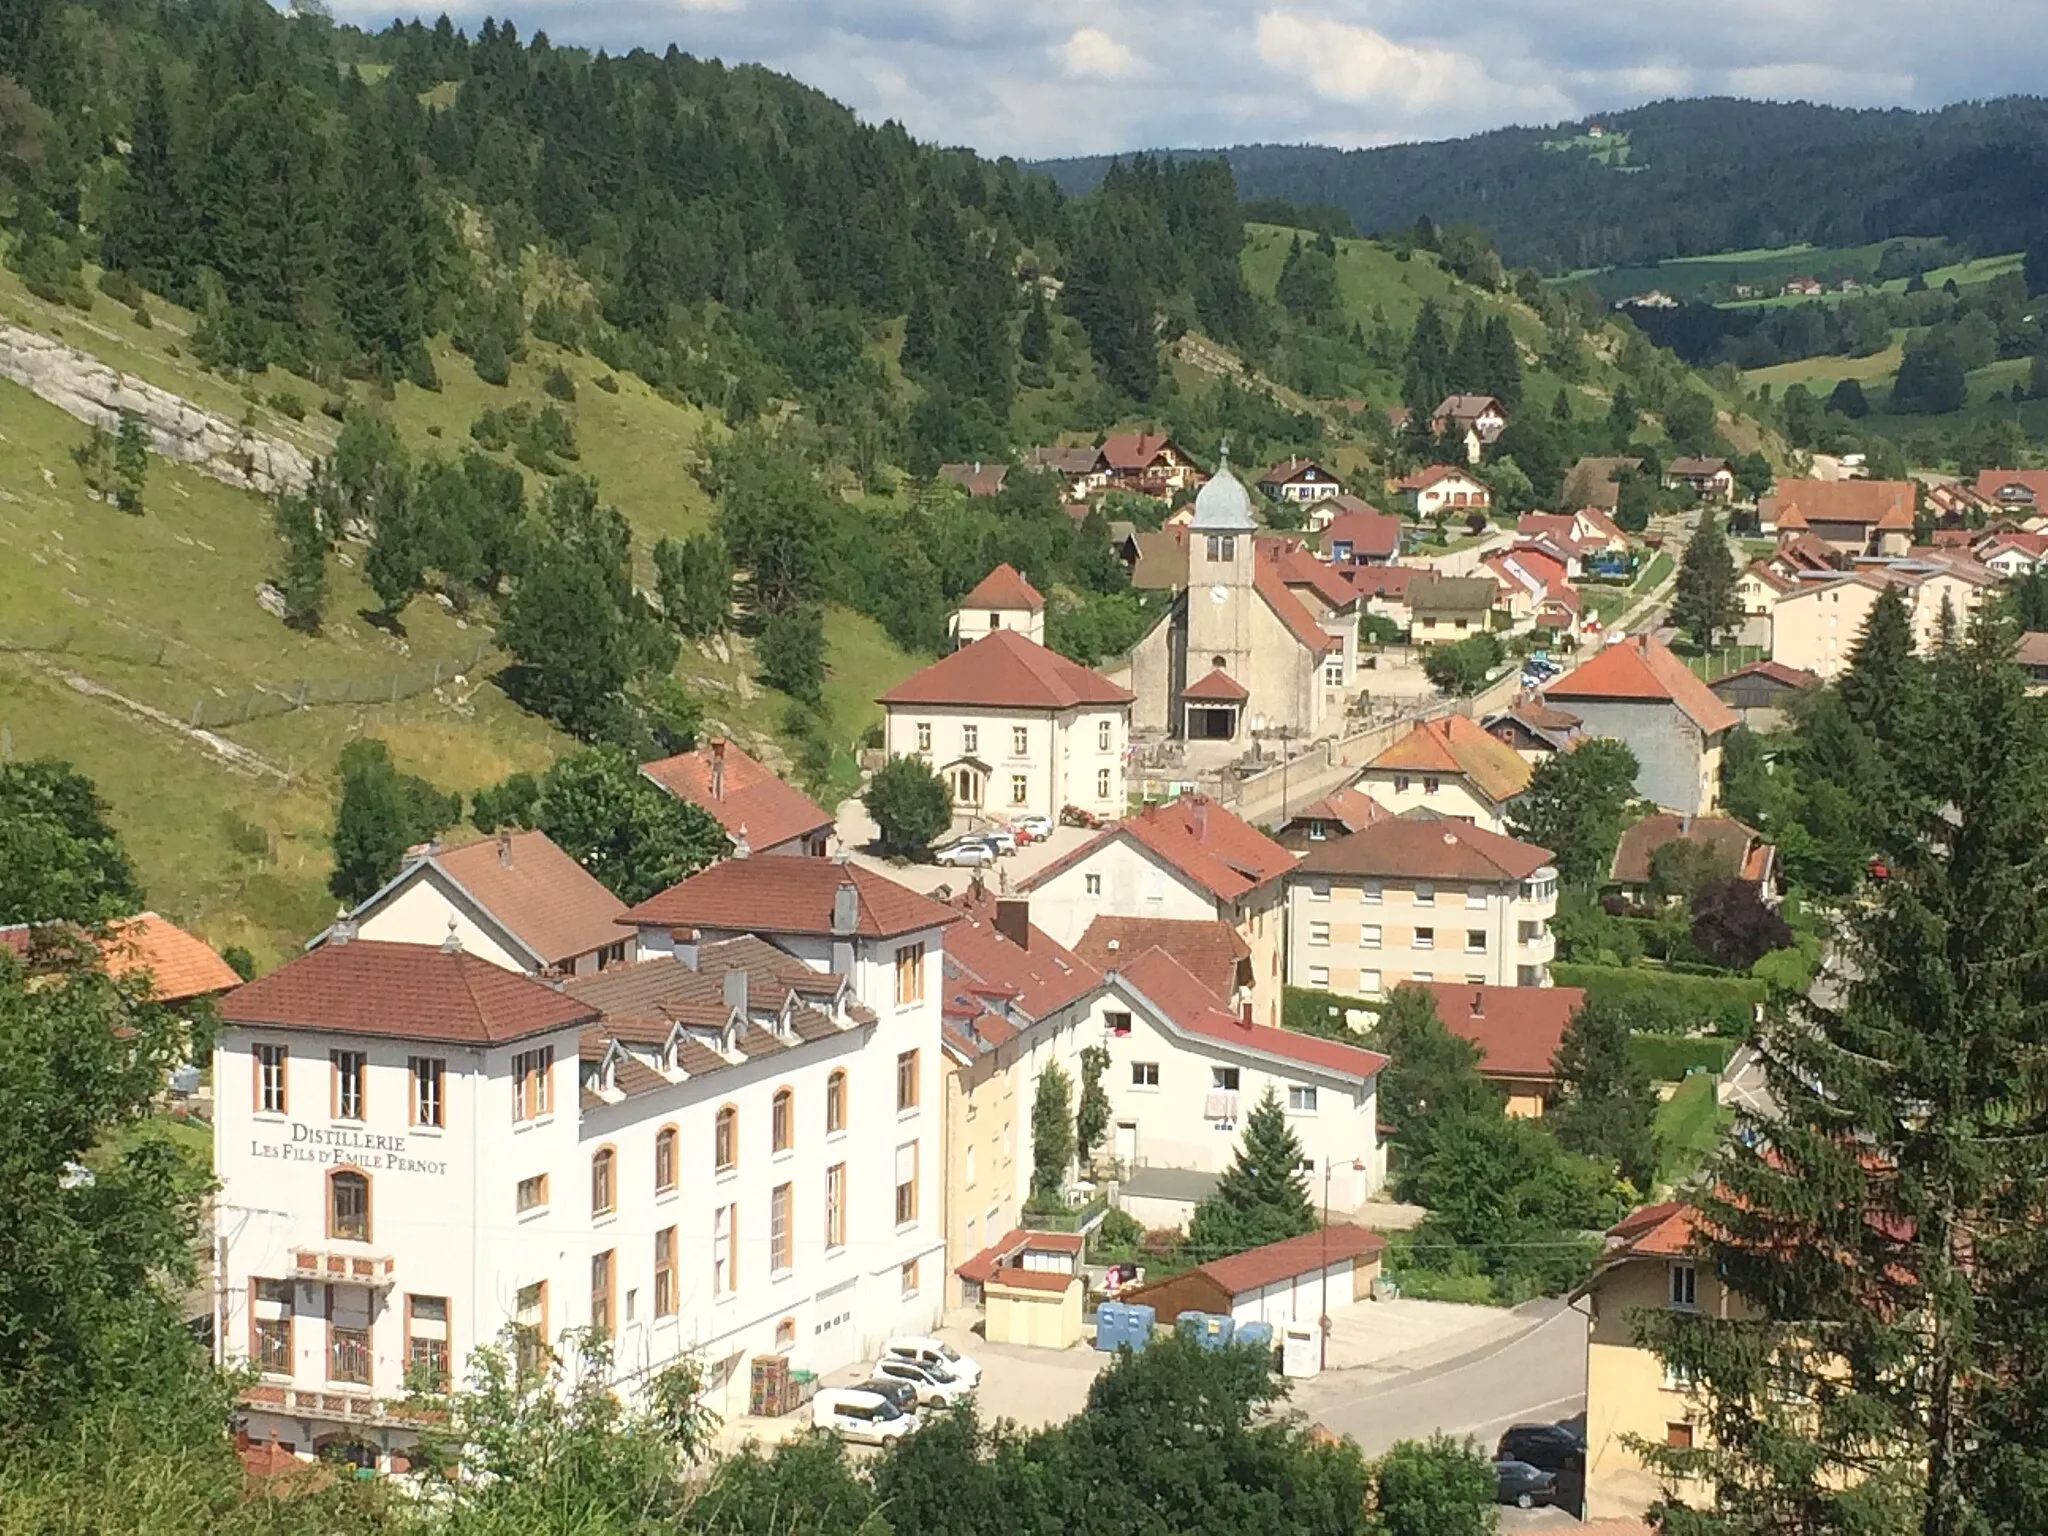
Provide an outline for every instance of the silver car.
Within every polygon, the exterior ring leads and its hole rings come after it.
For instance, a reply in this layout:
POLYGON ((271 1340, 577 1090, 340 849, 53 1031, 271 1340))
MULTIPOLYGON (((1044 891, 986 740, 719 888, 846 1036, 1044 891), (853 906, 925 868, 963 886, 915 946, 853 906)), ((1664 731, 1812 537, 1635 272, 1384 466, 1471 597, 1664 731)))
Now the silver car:
POLYGON ((992 844, 978 837, 961 839, 935 850, 932 856, 934 864, 954 867, 981 867, 995 862, 997 855, 992 844))

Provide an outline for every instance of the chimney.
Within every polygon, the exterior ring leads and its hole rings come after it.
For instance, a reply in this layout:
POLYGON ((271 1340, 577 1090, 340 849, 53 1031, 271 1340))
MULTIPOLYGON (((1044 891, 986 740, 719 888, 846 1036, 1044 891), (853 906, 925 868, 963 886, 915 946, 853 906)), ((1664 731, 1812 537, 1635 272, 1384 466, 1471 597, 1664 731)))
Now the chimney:
POLYGON ((1253 1002, 1247 998, 1240 1006, 1240 1022, 1249 1029, 1254 1023, 1253 1002))
POLYGON ((1684 838, 1689 837, 1692 827, 1693 818, 1691 813, 1682 813, 1680 820, 1679 837, 1684 838))
POLYGON ((747 1015, 749 992, 749 979, 747 971, 742 968, 725 971, 723 978, 723 1001, 728 1010, 738 1012, 744 1019, 747 1015))
POLYGON ((997 932, 1023 950, 1029 950, 1029 902, 1025 899, 1000 898, 996 903, 994 925, 997 932))
POLYGON ((1193 836, 1199 841, 1205 841, 1207 832, 1207 800, 1205 796, 1196 795, 1191 798, 1193 836))
POLYGON ((498 835, 498 855, 501 866, 509 868, 513 865, 512 850, 512 832, 510 828, 503 828, 498 835))
POLYGON ((709 794, 713 800, 723 800, 724 778, 724 759, 727 741, 722 737, 714 737, 710 743, 710 761, 709 794))
POLYGON ((732 858, 744 859, 750 856, 751 848, 747 833, 746 824, 742 821, 732 839, 732 858))
POLYGON ((338 907, 336 917, 329 931, 329 943, 340 944, 350 942, 355 936, 355 923, 347 907, 338 907))
POLYGON ((834 937, 850 937, 856 932, 859 918, 859 901, 858 890, 850 879, 845 879, 835 888, 831 922, 831 932, 834 937))
POLYGON ((1472 1018, 1484 1018, 1484 1002, 1483 991, 1474 990, 1471 1012, 1472 1018))

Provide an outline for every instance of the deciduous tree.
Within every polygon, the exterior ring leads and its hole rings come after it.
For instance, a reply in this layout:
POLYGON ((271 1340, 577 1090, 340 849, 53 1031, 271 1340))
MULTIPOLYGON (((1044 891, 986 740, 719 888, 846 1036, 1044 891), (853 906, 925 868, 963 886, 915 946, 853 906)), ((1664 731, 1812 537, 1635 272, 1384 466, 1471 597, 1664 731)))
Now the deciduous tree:
POLYGON ((1640 768, 1632 751, 1620 741, 1593 737, 1572 751, 1552 754, 1537 767, 1528 789, 1510 807, 1510 831, 1517 837, 1552 850, 1561 881, 1588 890, 1606 877, 1634 798, 1634 780, 1640 768))
POLYGON ((895 756, 873 774, 863 796, 863 804, 879 829, 879 845, 884 854, 915 859, 925 858, 933 842, 949 828, 952 815, 952 799, 946 785, 919 757, 895 756))
POLYGON ((1655 1116, 1659 1102, 1655 1087, 1629 1051, 1633 1023, 1622 1005, 1588 999, 1570 1016, 1554 1062, 1564 1096, 1545 1117, 1561 1145, 1614 1169, 1640 1193, 1648 1195, 1656 1174, 1655 1116))
POLYGON ((1379 1118, 1392 1136, 1397 1155, 1393 1169, 1396 1193, 1407 1199, 1417 1171, 1429 1153, 1436 1126, 1461 1115, 1501 1113, 1501 1097, 1478 1073, 1478 1047, 1444 1027, 1430 992, 1417 984, 1397 985, 1367 1039, 1368 1045, 1389 1057, 1376 1088, 1379 1118))
POLYGON ((1059 1201, 1075 1154, 1075 1138, 1070 1079, 1057 1062, 1049 1062, 1037 1080, 1031 1113, 1032 1165, 1030 1184, 1033 1199, 1043 1202, 1059 1201))
POLYGON ((0 924, 65 921, 90 924, 137 912, 145 903, 133 866, 109 820, 110 809, 91 780, 60 759, 41 758, 17 762, 0 762, 0 924))
MULTIPOLYGON (((700 807, 669 794, 640 773, 632 756, 616 747, 600 746, 564 754, 541 777, 530 820, 611 892, 629 904, 640 902, 726 855, 731 845, 722 827, 700 807)), ((519 816, 516 794, 504 793, 490 809, 498 815, 519 816)))

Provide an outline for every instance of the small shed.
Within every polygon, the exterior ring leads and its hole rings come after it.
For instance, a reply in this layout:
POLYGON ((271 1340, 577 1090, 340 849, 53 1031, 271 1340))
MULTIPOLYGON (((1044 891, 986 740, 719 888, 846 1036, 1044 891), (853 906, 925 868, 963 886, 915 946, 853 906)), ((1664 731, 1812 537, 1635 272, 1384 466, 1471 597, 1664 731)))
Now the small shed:
POLYGON ((1255 1248, 1124 1292, 1121 1300, 1154 1306, 1159 1324, 1171 1323, 1185 1310, 1229 1315, 1235 1323, 1262 1322, 1277 1326, 1289 1322, 1315 1322, 1326 1308, 1335 1309, 1366 1297, 1379 1274, 1386 1238, 1352 1223, 1337 1223, 1293 1238, 1255 1248))
POLYGON ((1219 1177, 1216 1172, 1143 1165, 1134 1168, 1116 1192, 1116 1204, 1146 1229, 1187 1228, 1195 1208, 1214 1191, 1219 1177))
POLYGON ((985 1308, 985 1335, 989 1342, 1050 1349, 1068 1349, 1082 1340, 1084 1282, 1080 1274, 1007 1267, 996 1270, 982 1286, 985 1308))

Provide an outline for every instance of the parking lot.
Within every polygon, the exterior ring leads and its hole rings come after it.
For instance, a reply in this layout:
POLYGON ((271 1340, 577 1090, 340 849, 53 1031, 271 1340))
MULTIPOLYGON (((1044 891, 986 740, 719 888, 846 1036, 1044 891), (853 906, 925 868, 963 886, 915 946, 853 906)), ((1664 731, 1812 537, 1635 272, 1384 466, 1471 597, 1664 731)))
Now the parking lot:
MULTIPOLYGON (((928 893, 942 885, 957 893, 966 887, 975 873, 974 869, 927 864, 894 864, 867 851, 877 832, 859 799, 848 799, 836 811, 837 847, 847 851, 851 860, 919 893, 928 893)), ((1087 829, 1056 826, 1047 839, 1024 845, 982 870, 983 881, 992 889, 1008 889, 1077 848, 1095 834, 1087 829)), ((966 830, 964 822, 954 830, 966 830)))

